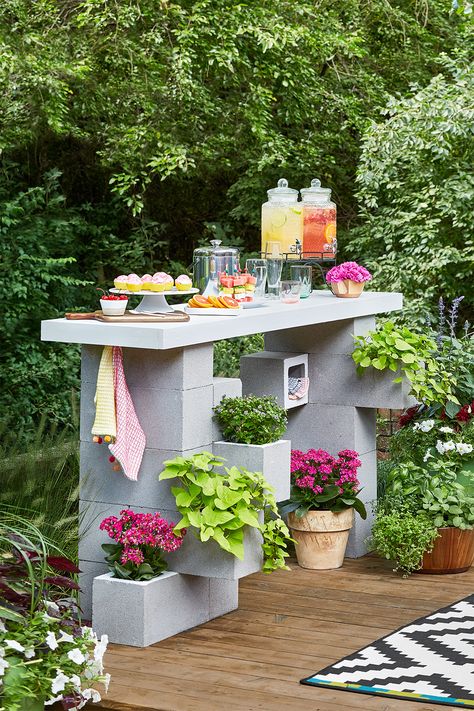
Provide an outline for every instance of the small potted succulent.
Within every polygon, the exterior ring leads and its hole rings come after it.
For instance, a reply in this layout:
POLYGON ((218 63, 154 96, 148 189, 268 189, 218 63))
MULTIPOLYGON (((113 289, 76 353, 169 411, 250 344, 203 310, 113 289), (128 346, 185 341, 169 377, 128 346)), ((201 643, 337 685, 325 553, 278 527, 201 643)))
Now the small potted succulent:
POLYGON ((357 452, 350 450, 340 450, 337 458, 323 450, 310 449, 305 453, 298 450, 291 450, 291 469, 292 485, 290 499, 279 503, 280 514, 288 514, 288 523, 292 536, 296 541, 296 556, 301 567, 312 569, 334 569, 342 566, 350 530, 353 526, 354 510, 365 520, 367 513, 364 504, 358 497, 360 486, 357 476, 357 470, 361 465, 357 452))
POLYGON ((232 465, 246 468, 252 471, 262 472, 266 480, 274 487, 277 500, 285 499, 289 495, 290 477, 290 458, 291 444, 289 440, 281 439, 287 427, 287 417, 285 409, 278 405, 276 398, 272 396, 257 397, 254 394, 242 397, 224 397, 219 405, 214 407, 215 419, 222 433, 223 440, 215 442, 213 448, 215 454, 222 457, 232 465))
POLYGON ((128 296, 124 294, 112 294, 102 289, 99 289, 102 293, 100 300, 101 309, 104 315, 113 316, 124 316, 128 302, 128 296))
MULTIPOLYGON (((181 582, 177 573, 167 571, 167 564, 162 554, 176 551, 182 546, 185 530, 174 533, 175 524, 161 517, 159 513, 139 512, 125 509, 120 512, 120 518, 113 516, 105 518, 100 525, 100 529, 106 531, 115 542, 102 545, 110 572, 95 578, 93 585, 93 628, 107 634, 112 642, 137 646, 147 646, 168 636, 169 622, 155 612, 160 608, 161 602, 172 597, 179 597, 181 582), (141 626, 136 623, 141 620, 141 626)), ((180 628, 171 634, 179 632, 180 628)))
POLYGON ((345 262, 331 268, 326 275, 326 280, 335 296, 343 298, 358 298, 363 291, 365 283, 373 278, 368 270, 355 262, 345 262))

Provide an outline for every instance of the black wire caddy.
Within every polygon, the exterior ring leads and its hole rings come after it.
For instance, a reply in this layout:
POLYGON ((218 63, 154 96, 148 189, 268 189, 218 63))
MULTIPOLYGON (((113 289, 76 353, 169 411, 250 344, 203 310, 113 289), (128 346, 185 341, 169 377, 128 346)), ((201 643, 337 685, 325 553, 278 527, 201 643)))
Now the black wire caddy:
POLYGON ((313 287, 318 286, 320 281, 322 286, 327 287, 325 278, 326 274, 332 267, 336 265, 337 245, 333 243, 331 253, 321 251, 315 252, 304 250, 298 245, 295 246, 294 251, 280 253, 275 255, 267 251, 260 252, 261 259, 277 258, 281 258, 283 262, 283 266, 282 275, 288 278, 290 271, 290 267, 298 265, 303 266, 313 266, 313 287), (314 279, 316 273, 321 279, 314 279))

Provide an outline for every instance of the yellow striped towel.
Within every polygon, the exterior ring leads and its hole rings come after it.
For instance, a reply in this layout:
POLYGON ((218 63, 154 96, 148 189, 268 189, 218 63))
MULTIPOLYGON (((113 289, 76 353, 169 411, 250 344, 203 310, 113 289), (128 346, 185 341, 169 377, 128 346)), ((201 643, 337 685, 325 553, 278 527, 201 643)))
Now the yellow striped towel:
POLYGON ((115 403, 114 380, 113 357, 113 351, 111 346, 104 346, 99 367, 96 390, 94 401, 96 406, 96 414, 94 423, 91 431, 93 435, 103 436, 108 435, 112 437, 116 437, 116 416, 115 403))

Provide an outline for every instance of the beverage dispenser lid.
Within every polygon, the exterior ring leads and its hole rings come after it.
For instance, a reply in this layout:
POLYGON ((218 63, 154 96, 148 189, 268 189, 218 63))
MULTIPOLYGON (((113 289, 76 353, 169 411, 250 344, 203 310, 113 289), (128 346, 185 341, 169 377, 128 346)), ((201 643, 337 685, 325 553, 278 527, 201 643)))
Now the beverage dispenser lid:
POLYGON ((194 249, 194 256, 208 256, 213 255, 234 256, 232 255, 239 256, 239 249, 235 247, 221 246, 221 240, 214 239, 216 240, 210 240, 210 246, 202 247, 194 249))
POLYGON ((268 190, 267 192, 269 199, 277 197, 288 198, 294 199, 294 197, 298 195, 298 190, 294 189, 288 187, 288 181, 284 178, 278 179, 277 187, 268 190))
POLYGON ((310 201, 312 198, 330 198, 331 194, 331 188, 322 188, 320 179, 315 178, 311 180, 311 186, 307 188, 303 188, 300 190, 303 200, 307 197, 310 201))

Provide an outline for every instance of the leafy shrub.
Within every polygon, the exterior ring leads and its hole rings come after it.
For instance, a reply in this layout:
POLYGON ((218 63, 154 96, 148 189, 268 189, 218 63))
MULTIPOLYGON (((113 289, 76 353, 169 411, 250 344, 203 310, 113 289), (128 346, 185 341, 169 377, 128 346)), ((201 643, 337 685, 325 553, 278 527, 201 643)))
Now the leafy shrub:
POLYGON ((242 560, 244 556, 244 533, 247 526, 258 529, 263 537, 262 549, 264 556, 263 572, 269 573, 277 569, 286 568, 285 559, 288 555, 286 544, 291 540, 288 529, 279 515, 272 488, 267 483, 260 472, 250 472, 243 468, 224 468, 225 473, 220 470, 224 460, 206 452, 186 458, 180 457, 165 462, 165 468, 159 476, 160 480, 177 478, 180 484, 171 489, 182 517, 175 528, 178 532, 184 528, 192 527, 197 529, 201 542, 213 540, 224 550, 242 560), (259 519, 259 513, 266 510, 267 514, 262 524, 259 519))
POLYGON ((261 445, 279 440, 285 431, 287 424, 287 417, 285 409, 278 405, 275 396, 258 397, 253 395, 242 397, 224 397, 219 405, 214 408, 215 418, 226 441, 245 444, 261 445))
POLYGON ((218 341, 214 345, 214 377, 238 377, 240 372, 240 357, 242 356, 260 351, 264 349, 264 338, 262 334, 255 334, 255 335, 218 341))

